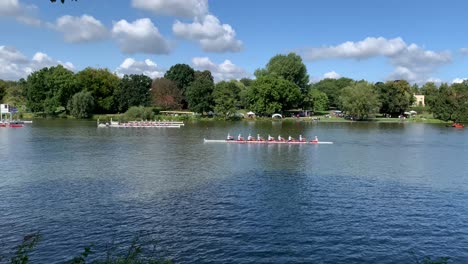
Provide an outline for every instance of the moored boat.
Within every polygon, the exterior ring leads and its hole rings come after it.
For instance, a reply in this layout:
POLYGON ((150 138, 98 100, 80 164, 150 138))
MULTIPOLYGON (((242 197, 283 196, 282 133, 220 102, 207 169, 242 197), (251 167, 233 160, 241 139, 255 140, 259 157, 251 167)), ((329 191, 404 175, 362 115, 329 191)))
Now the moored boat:
POLYGON ((100 123, 98 119, 97 123, 98 127, 129 128, 179 128, 184 125, 184 123, 180 121, 164 121, 166 120, 160 121, 133 121, 121 123, 117 121, 113 121, 112 118, 109 124, 109 122, 104 123, 100 123))

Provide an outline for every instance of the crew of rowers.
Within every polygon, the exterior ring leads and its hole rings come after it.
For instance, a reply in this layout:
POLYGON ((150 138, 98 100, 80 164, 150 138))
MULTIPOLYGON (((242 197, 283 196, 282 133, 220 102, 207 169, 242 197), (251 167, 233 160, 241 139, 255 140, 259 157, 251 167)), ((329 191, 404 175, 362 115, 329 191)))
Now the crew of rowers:
MULTIPOLYGON (((302 137, 302 135, 299 135, 299 139, 297 141, 296 139, 289 136, 287 142, 307 142, 306 138, 302 137)), ((249 133, 249 136, 247 137, 247 141, 265 141, 265 139, 258 134, 257 133, 257 138, 252 137, 249 133)), ((267 141, 273 141, 286 142, 285 138, 284 138, 279 135, 278 136, 277 140, 275 140, 275 138, 269 135, 267 141)), ((244 136, 243 138, 241 134, 239 134, 237 138, 237 141, 245 141, 244 136)), ((228 133, 227 140, 234 140, 234 137, 229 134, 228 133)), ((318 138, 316 135, 315 138, 311 141, 314 142, 318 142, 318 138)))

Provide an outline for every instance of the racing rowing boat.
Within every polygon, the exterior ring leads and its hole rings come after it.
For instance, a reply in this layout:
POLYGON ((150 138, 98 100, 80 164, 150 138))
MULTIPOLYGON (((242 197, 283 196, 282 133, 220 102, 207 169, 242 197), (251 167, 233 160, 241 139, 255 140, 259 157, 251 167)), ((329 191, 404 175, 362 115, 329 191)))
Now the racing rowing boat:
POLYGON ((291 141, 283 140, 285 141, 272 140, 268 141, 268 140, 222 140, 216 140, 204 139, 204 143, 229 143, 250 144, 333 144, 333 142, 321 141, 316 140, 306 141, 291 141))

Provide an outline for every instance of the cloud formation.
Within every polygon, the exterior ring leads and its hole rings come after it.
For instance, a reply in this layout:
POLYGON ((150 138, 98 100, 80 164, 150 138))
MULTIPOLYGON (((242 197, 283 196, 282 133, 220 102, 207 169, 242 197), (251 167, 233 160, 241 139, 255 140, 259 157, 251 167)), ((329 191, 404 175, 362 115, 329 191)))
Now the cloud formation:
POLYGON ((159 15, 164 15, 180 17, 189 18, 199 17, 203 16, 208 13, 208 0, 149 0, 132 0, 132 7, 152 12, 159 15))
POLYGON ((194 57, 192 60, 192 64, 196 70, 210 70, 215 80, 215 81, 232 80, 237 80, 248 76, 245 70, 239 67, 234 64, 229 60, 225 60, 222 64, 216 64, 207 57, 194 57))
POLYGON ((459 50, 461 54, 466 55, 468 55, 468 48, 462 48, 459 50))
POLYGON ((15 16, 22 12, 21 11, 22 8, 18 0, 4 0, 0 1, 0 16, 15 16))
POLYGON ((15 18, 18 22, 29 25, 33 26, 37 26, 37 27, 42 25, 42 21, 40 19, 36 18, 35 14, 37 11, 37 7, 33 5, 25 5, 20 3, 19 0, 0 0, 0 17, 11 17, 15 18))
POLYGON ((21 78, 26 78, 30 74, 35 71, 39 70, 45 67, 51 67, 60 64, 66 68, 70 70, 74 70, 75 68, 73 64, 69 62, 64 63, 60 61, 54 59, 50 57, 46 54, 41 52, 36 52, 31 59, 29 59, 14 47, 4 46, 0 46, 0 79, 9 80, 17 80, 21 78))
POLYGON ((122 77, 126 74, 143 74, 153 79, 158 78, 164 76, 165 70, 159 68, 156 63, 155 63, 149 59, 142 61, 137 61, 132 58, 126 58, 119 67, 115 71, 118 76, 122 77))
POLYGON ((236 31, 228 24, 221 24, 218 18, 212 15, 206 15, 201 19, 197 19, 192 23, 184 23, 180 21, 176 21, 173 25, 172 29, 174 34, 179 37, 190 40, 198 41, 204 51, 213 52, 237 52, 241 50, 243 45, 241 41, 236 39, 236 31))
POLYGON ((468 78, 456 78, 451 82, 454 83, 463 83, 463 82, 468 80, 468 78))
POLYGON ((75 17, 67 15, 61 17, 57 19, 56 23, 52 27, 56 30, 64 34, 64 38, 66 42, 73 43, 90 42, 104 39, 108 37, 109 33, 106 27, 98 20, 91 16, 85 14, 80 17, 75 17))
POLYGON ((323 75, 323 79, 337 79, 342 78, 340 77, 342 76, 334 71, 330 71, 332 72, 328 72, 323 75))
POLYGON ((157 54, 168 54, 171 50, 171 46, 168 40, 165 39, 160 33, 157 27, 153 24, 149 18, 143 18, 130 23, 125 20, 121 20, 114 24, 112 31, 112 35, 117 41, 120 49, 123 53, 132 54, 142 52, 140 53, 157 54))
POLYGON ((359 42, 347 42, 334 46, 306 48, 300 51, 305 60, 313 61, 329 59, 354 59, 358 60, 381 56, 389 59, 389 61, 395 68, 393 72, 388 76, 388 79, 404 79, 410 82, 422 82, 426 80, 440 67, 451 62, 453 58, 448 51, 436 52, 424 49, 415 44, 406 44, 401 38, 387 39, 380 37, 377 38, 369 37, 359 42))

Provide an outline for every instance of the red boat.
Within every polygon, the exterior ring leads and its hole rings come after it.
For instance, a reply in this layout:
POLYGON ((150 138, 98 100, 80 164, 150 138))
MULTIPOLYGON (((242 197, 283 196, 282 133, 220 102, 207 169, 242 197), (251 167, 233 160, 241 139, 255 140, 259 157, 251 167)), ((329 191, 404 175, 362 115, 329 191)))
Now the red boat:
POLYGON ((453 126, 451 127, 456 128, 464 128, 464 125, 460 123, 455 123, 451 125, 453 126))

